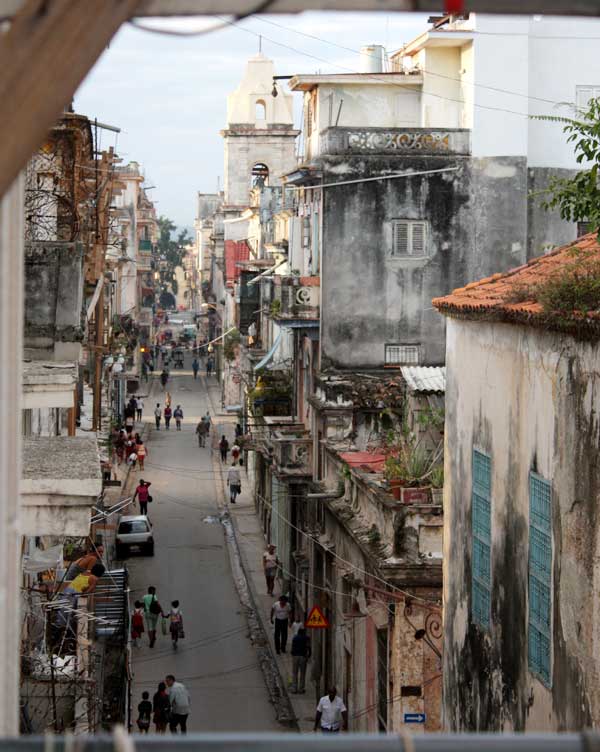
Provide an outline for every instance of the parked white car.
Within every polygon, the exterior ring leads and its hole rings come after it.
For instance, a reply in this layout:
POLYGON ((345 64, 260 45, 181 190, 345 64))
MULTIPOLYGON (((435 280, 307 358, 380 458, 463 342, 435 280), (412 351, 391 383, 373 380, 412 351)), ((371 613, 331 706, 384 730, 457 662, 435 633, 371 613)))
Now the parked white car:
POLYGON ((149 519, 146 515, 121 516, 116 535, 116 555, 117 559, 122 559, 129 552, 131 548, 136 547, 143 553, 150 556, 154 556, 154 542, 152 525, 149 519))

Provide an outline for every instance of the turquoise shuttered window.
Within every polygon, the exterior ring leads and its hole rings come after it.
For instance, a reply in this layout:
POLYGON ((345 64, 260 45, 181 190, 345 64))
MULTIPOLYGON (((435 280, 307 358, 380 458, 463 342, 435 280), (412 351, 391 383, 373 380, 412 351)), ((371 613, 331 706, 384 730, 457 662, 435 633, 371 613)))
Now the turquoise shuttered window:
POLYGON ((551 686, 552 567, 552 526, 551 519, 552 497, 551 484, 531 471, 529 479, 529 600, 528 659, 529 669, 539 677, 546 686, 551 686))
POLYGON ((472 608, 472 621, 487 629, 490 624, 491 598, 491 461, 490 457, 474 449, 472 463, 472 608))

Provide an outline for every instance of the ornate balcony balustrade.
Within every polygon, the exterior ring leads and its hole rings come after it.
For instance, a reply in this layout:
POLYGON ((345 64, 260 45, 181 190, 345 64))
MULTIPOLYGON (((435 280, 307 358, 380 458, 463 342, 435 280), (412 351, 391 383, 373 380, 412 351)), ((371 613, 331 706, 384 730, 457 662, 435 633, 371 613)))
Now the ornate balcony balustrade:
POLYGON ((362 153, 380 154, 435 155, 470 155, 470 130, 450 128, 446 129, 412 128, 365 128, 329 127, 321 135, 321 154, 338 155, 362 153))

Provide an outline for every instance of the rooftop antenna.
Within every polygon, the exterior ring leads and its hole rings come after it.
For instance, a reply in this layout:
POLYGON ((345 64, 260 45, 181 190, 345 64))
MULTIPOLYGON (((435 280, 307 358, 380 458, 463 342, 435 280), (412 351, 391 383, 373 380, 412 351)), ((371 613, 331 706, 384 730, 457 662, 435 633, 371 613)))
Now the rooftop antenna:
POLYGON ((262 37, 263 36, 259 35, 259 54, 262 53, 262 37))

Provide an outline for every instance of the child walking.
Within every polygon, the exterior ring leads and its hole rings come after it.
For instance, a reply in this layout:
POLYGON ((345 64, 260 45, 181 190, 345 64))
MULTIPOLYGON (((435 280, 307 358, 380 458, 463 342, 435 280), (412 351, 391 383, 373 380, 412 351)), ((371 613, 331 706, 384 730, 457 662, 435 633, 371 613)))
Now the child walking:
POLYGON ((176 650, 178 646, 178 640, 184 638, 184 634, 182 614, 179 607, 179 600, 174 600, 171 605, 171 609, 168 615, 169 622, 169 626, 173 647, 176 650))

